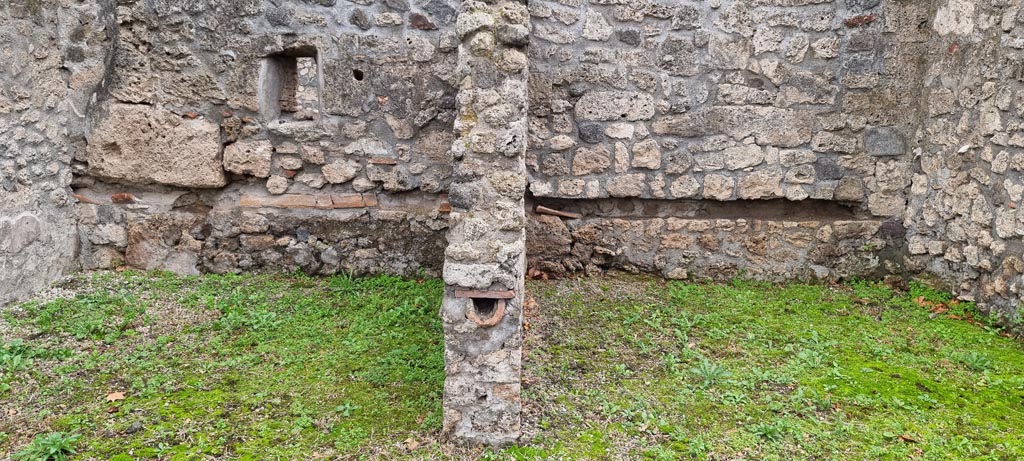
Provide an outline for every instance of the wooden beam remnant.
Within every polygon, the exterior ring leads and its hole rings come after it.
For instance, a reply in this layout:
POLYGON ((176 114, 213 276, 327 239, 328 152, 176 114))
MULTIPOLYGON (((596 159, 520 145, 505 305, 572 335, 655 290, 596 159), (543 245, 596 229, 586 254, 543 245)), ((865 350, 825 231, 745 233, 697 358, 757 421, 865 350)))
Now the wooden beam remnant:
POLYGON ((578 213, 568 212, 552 209, 544 206, 538 205, 535 209, 537 213, 551 215, 571 219, 580 219, 584 216, 578 213))

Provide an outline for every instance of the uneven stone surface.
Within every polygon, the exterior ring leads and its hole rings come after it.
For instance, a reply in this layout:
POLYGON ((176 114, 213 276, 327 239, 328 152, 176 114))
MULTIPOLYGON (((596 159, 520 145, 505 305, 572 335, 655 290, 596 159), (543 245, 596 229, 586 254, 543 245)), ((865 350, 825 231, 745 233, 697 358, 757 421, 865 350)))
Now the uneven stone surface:
MULTIPOLYGON (((457 21, 457 33, 463 39, 459 47, 459 116, 454 128, 459 137, 453 144, 456 178, 450 190, 452 210, 443 275, 446 286, 441 312, 445 333, 444 435, 471 444, 505 445, 516 441, 521 434, 521 374, 524 274, 526 257, 524 195, 527 184, 525 167, 528 76, 524 54, 520 50, 525 41, 506 41, 497 46, 490 41, 496 32, 513 27, 529 30, 528 6, 516 0, 501 0, 489 4, 471 1, 464 2, 457 21), (523 56, 522 64, 509 65, 509 55, 523 56), (491 299, 486 293, 510 293, 505 299, 491 299), (458 295, 465 292, 477 293, 473 298, 458 295)), ((586 174, 608 167, 608 152, 578 154, 573 164, 575 174, 586 174)))
POLYGON ((704 190, 703 197, 712 200, 761 200, 784 196, 795 201, 832 196, 838 179, 859 178, 865 189, 859 198, 847 187, 843 200, 864 203, 874 194, 877 204, 870 210, 887 218, 903 215, 898 203, 904 193, 876 191, 874 161, 912 156, 908 134, 919 120, 915 89, 921 87, 922 69, 914 59, 921 54, 927 36, 902 25, 926 22, 932 12, 929 2, 877 2, 872 5, 834 1, 797 2, 724 0, 713 2, 542 2, 531 8, 536 32, 530 37, 534 67, 532 79, 530 139, 539 161, 528 169, 532 183, 540 183, 535 194, 548 197, 578 197, 576 183, 582 175, 591 187, 584 197, 623 196, 622 185, 643 174, 642 198, 673 199, 693 197, 693 187, 672 187, 684 176, 704 190), (613 168, 573 167, 570 173, 542 167, 551 153, 572 148, 558 137, 573 132, 588 145, 577 148, 576 159, 593 166, 593 152, 630 153, 613 168), (798 150, 812 157, 798 164, 782 161, 782 150, 798 150), (823 161, 828 174, 808 175, 808 168, 797 165, 823 161), (871 17, 855 27, 847 26, 847 19, 871 17), (762 184, 766 178, 782 177, 782 184, 762 184), (740 186, 739 194, 728 191, 731 183, 740 186))
POLYGON ((172 113, 144 105, 114 104, 108 108, 108 113, 89 134, 86 155, 89 174, 113 181, 140 184, 160 184, 184 187, 223 187, 226 183, 223 171, 219 127, 214 123, 202 118, 189 119, 172 113))
POLYGON ((909 189, 903 220, 907 233, 909 255, 902 261, 907 272, 932 274, 963 298, 974 300, 1009 324, 1019 324, 1020 306, 1024 299, 1024 214, 1020 213, 1024 191, 1021 165, 1013 160, 1024 156, 1024 55, 1024 11, 1019 2, 988 2, 956 0, 938 5, 929 39, 929 65, 922 92, 927 113, 921 127, 925 139, 916 147, 891 129, 873 134, 879 155, 891 154, 902 140, 915 154, 910 164, 898 164, 885 171, 890 181, 875 181, 889 189, 909 189), (890 173, 901 170, 902 176, 890 173))
MULTIPOLYGON (((232 143, 224 148, 224 169, 231 172, 246 175, 251 175, 256 177, 265 178, 270 176, 273 153, 273 146, 267 141, 248 141, 232 143)), ((282 168, 293 169, 298 168, 287 168, 282 164, 282 168)), ((296 166, 301 167, 301 162, 296 166)), ((292 157, 291 159, 298 161, 292 157)))
POLYGON ((112 48, 109 32, 113 21, 109 13, 113 8, 113 2, 100 1, 92 2, 55 1, 46 3, 46 8, 28 8, 34 2, 5 2, 0 5, 0 74, 0 163, 0 307, 42 288, 76 266, 76 220, 70 186, 72 179, 71 158, 84 153, 83 137, 90 103, 98 92, 112 48), (61 21, 61 16, 75 19, 61 21))
POLYGON ((597 273, 609 268, 658 273, 668 278, 695 276, 729 280, 740 275, 765 280, 836 280, 841 278, 870 276, 885 271, 877 257, 879 253, 898 252, 902 242, 899 236, 887 236, 882 230, 882 223, 875 220, 824 221, 805 218, 792 220, 762 219, 656 217, 640 219, 627 219, 602 216, 601 208, 585 209, 583 219, 561 219, 549 216, 533 216, 527 239, 531 248, 530 265, 548 273, 576 272, 597 273))

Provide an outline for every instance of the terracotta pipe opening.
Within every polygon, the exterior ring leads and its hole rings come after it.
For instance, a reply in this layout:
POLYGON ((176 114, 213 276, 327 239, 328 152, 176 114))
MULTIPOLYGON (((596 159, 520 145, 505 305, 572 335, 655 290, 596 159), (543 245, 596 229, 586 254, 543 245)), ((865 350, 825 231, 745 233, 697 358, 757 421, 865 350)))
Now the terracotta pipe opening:
POLYGON ((466 313, 466 317, 481 327, 491 327, 496 325, 503 319, 508 299, 514 298, 514 292, 510 290, 482 291, 481 290, 455 290, 455 297, 471 300, 471 306, 466 313))

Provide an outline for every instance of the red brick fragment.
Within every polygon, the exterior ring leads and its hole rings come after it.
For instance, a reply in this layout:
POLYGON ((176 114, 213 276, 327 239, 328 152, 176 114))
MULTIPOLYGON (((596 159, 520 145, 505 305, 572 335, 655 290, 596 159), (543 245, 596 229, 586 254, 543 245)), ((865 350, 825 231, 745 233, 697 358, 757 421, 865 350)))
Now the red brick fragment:
POLYGON ((133 194, 127 193, 119 193, 111 195, 111 202, 117 204, 126 204, 135 203, 139 200, 133 194))
POLYGON ((317 204, 316 197, 312 195, 298 194, 286 194, 284 195, 269 197, 263 197, 248 195, 243 195, 240 200, 240 206, 245 207, 263 207, 286 208, 315 208, 317 204))
POLYGON ((358 194, 356 195, 334 195, 330 196, 332 200, 332 208, 338 209, 349 208, 360 208, 368 206, 366 199, 362 194, 358 194))
POLYGON ((455 298, 466 298, 489 299, 511 299, 515 297, 514 291, 510 290, 479 290, 455 289, 455 298))
POLYGON ((83 195, 75 193, 72 194, 73 199, 74 198, 80 202, 83 203, 99 205, 101 203, 97 201, 83 195))
POLYGON ((875 21, 876 17, 874 14, 869 14, 865 15, 862 15, 849 18, 844 21, 844 25, 849 28, 854 28, 859 27, 870 24, 875 21))

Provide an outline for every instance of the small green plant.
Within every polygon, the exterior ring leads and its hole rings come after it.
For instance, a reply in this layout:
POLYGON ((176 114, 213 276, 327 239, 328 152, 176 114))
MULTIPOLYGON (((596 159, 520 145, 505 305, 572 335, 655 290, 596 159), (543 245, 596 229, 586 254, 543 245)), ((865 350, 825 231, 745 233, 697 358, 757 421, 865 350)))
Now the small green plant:
POLYGON ((673 353, 666 353, 661 356, 665 368, 667 373, 674 376, 678 373, 678 366, 680 362, 678 356, 673 353))
POLYGON ((971 351, 964 354, 960 357, 960 361, 970 369, 974 371, 984 371, 989 370, 992 366, 991 360, 984 355, 975 351, 971 351))
POLYGON ((33 322, 40 333, 46 334, 59 333, 67 333, 79 340, 87 339, 102 340, 107 343, 112 343, 129 332, 137 320, 145 320, 146 305, 134 294, 125 290, 115 291, 100 291, 95 293, 79 295, 70 299, 58 299, 45 304, 26 304, 26 310, 33 318, 33 322))
POLYGON ((814 407, 817 411, 825 412, 829 412, 833 410, 835 406, 835 403, 831 396, 826 394, 827 395, 814 396, 811 400, 814 407))
POLYGON ((360 406, 354 404, 350 401, 345 401, 344 403, 335 407, 334 411, 339 414, 343 417, 350 417, 354 412, 360 408, 360 406))
POLYGON ((709 361, 706 359, 701 359, 701 361, 694 367, 690 369, 691 373, 696 375, 702 379, 702 387, 707 388, 719 381, 730 376, 730 372, 722 366, 709 361))
POLYGON ((313 426, 315 421, 312 417, 308 416, 301 416, 295 420, 294 425, 294 431, 300 431, 308 428, 313 426))
POLYGON ((796 356, 800 363, 809 368, 816 368, 822 366, 825 362, 825 356, 815 350, 801 349, 796 355, 796 356))
POLYGON ((32 351, 19 340, 15 340, 0 347, 0 372, 14 372, 23 370, 31 366, 32 360, 32 351))
POLYGON ((227 330, 234 330, 246 328, 255 331, 273 329, 282 323, 276 312, 270 311, 230 311, 221 317, 218 322, 218 325, 227 330))
POLYGON ((709 453, 711 449, 710 443, 702 436, 697 436, 686 441, 687 449, 687 454, 692 458, 698 459, 700 460, 707 459, 709 453))
POLYGON ((667 460, 676 460, 677 458, 676 454, 671 450, 667 448, 661 446, 657 446, 653 448, 646 451, 643 455, 645 459, 651 459, 656 461, 667 460))
POLYGON ((749 402, 749 398, 743 392, 737 391, 728 391, 723 393, 721 397, 722 402, 727 405, 734 406, 744 404, 749 402))
POLYGON ((43 435, 41 434, 35 437, 30 444, 20 451, 14 454, 13 459, 17 461, 64 461, 68 459, 68 455, 75 454, 74 446, 80 436, 79 435, 56 432, 43 435))
POLYGON ((861 251, 870 252, 878 250, 878 248, 877 244, 869 242, 861 246, 861 251))
POLYGON ((780 420, 770 423, 760 423, 753 426, 751 430, 754 434, 763 439, 770 442, 779 442, 788 434, 792 431, 791 425, 784 420, 780 420))

